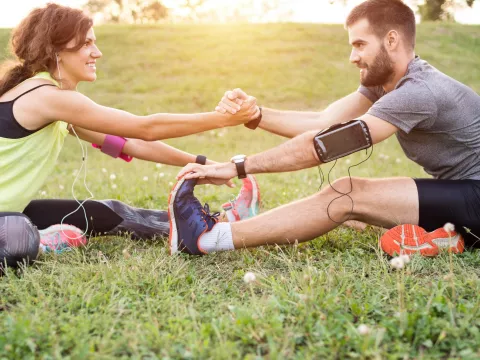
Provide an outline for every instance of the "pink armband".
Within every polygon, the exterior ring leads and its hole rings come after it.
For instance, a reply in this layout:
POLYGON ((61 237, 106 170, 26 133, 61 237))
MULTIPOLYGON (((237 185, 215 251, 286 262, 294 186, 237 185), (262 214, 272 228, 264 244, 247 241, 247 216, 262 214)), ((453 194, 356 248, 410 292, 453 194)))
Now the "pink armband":
POLYGON ((104 142, 102 146, 92 143, 92 147, 100 149, 104 153, 114 158, 118 157, 122 159, 127 162, 129 162, 134 158, 122 152, 124 146, 127 140, 123 137, 110 135, 106 135, 104 142))

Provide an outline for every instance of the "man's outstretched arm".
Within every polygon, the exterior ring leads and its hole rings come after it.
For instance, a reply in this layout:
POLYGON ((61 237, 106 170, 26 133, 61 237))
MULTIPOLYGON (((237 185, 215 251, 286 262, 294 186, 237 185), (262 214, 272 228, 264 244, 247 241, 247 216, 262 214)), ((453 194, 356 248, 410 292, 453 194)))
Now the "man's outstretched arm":
MULTIPOLYGON (((248 156, 245 161, 245 169, 247 174, 269 173, 294 171, 309 168, 321 164, 313 145, 313 139, 319 130, 311 130, 296 137, 276 147, 255 155, 248 156)), ((222 164, 208 165, 189 164, 177 174, 177 178, 184 176, 188 179, 193 178, 206 179, 202 182, 211 182, 219 185, 219 180, 229 180, 238 175, 235 164, 231 163, 220 163, 222 164)), ((368 127, 374 144, 380 142, 394 134, 399 129, 389 123, 371 115, 363 115, 359 119, 364 121, 368 127)))
MULTIPOLYGON (((291 138, 310 130, 314 130, 329 127, 329 126, 357 118, 366 113, 373 103, 370 100, 359 92, 354 92, 336 101, 323 110, 318 112, 294 111, 286 111, 267 108, 262 108, 262 119, 258 126, 262 129, 275 134, 291 138)), ((216 110, 223 113, 226 112, 235 113, 240 105, 248 96, 245 92, 240 89, 226 92, 216 110)))

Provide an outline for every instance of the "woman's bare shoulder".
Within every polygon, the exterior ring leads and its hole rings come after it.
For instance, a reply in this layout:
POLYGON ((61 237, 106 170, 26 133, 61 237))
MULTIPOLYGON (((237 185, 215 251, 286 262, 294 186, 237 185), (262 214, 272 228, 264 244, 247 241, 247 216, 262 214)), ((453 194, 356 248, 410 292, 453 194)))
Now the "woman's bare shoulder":
POLYGON ((13 100, 22 94, 38 86, 43 85, 56 85, 51 81, 44 79, 36 78, 34 79, 29 79, 18 85, 12 89, 3 94, 0 98, 0 102, 5 102, 13 100))

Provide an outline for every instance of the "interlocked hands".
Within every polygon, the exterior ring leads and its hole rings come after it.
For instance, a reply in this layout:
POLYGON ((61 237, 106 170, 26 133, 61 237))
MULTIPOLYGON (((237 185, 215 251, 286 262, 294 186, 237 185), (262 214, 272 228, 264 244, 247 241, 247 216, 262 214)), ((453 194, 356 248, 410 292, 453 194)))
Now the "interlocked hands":
POLYGON ((256 98, 248 95, 241 89, 238 88, 230 91, 226 91, 224 95, 215 110, 220 113, 229 115, 232 119, 233 125, 236 125, 248 122, 257 118, 260 114, 260 110, 256 102, 256 98))

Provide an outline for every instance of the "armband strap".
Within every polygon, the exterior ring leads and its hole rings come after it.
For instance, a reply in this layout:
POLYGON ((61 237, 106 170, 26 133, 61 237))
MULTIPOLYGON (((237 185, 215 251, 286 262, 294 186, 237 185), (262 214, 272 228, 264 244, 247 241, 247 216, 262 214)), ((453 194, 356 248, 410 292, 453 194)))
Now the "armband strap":
POLYGON ((127 162, 132 161, 133 157, 122 152, 122 150, 127 140, 123 137, 110 135, 106 135, 104 142, 102 146, 92 143, 92 147, 100 149, 104 153, 114 158, 118 158, 118 157, 127 162))

